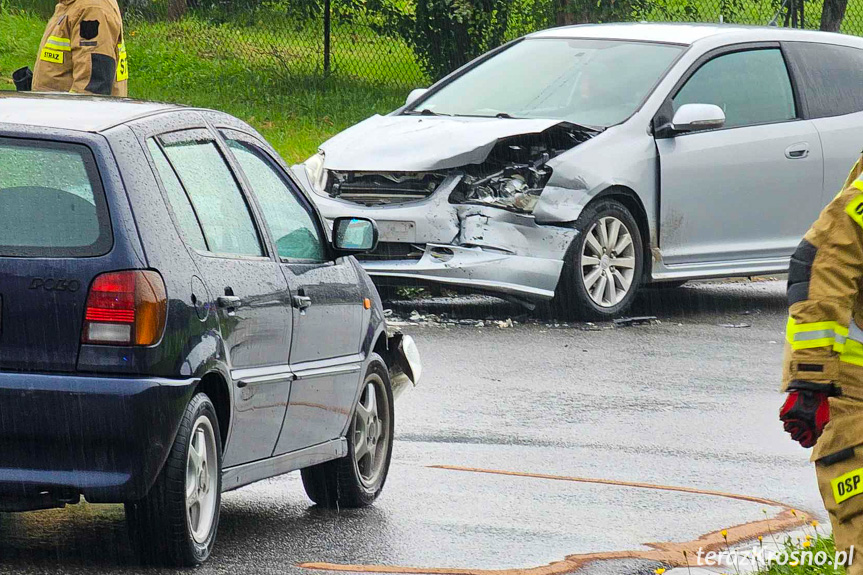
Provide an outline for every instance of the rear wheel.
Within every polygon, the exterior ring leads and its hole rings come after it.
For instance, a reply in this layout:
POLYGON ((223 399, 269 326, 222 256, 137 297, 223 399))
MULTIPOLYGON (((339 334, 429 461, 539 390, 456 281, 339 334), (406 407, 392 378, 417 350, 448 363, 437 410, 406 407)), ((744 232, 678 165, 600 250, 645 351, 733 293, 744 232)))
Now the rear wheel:
POLYGON ((153 487, 145 498, 125 505, 127 522, 132 540, 142 563, 174 566, 195 566, 205 561, 209 556, 215 541, 220 515, 222 448, 215 408, 207 395, 199 392, 191 401, 187 407, 169 456, 153 487))
POLYGON ((317 504, 331 508, 340 507, 353 508, 370 506, 382 492, 388 474, 393 448, 394 417, 393 398, 388 370, 382 358, 377 354, 373 354, 363 383, 363 388, 352 419, 347 438, 348 456, 301 470, 305 490, 310 499, 317 504))
POLYGON ((565 256, 564 267, 552 305, 553 311, 561 317, 600 320, 613 318, 626 310, 631 304, 641 281, 643 270, 643 243, 637 223, 627 208, 617 200, 603 199, 586 207, 574 225, 579 233, 565 256))

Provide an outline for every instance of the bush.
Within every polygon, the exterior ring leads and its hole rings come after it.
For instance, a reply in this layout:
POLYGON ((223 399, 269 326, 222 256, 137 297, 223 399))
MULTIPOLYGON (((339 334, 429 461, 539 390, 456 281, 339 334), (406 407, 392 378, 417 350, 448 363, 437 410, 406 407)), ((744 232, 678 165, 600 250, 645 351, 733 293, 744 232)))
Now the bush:
POLYGON ((595 23, 631 20, 634 13, 640 4, 640 0, 598 0, 594 1, 576 0, 560 0, 557 15, 557 23, 561 25, 566 24, 572 24, 595 23))
POLYGON ((433 79, 438 79, 490 49, 502 44, 506 39, 508 29, 511 0, 416 0, 415 18, 404 17, 394 23, 395 30, 413 49, 424 71, 433 79))

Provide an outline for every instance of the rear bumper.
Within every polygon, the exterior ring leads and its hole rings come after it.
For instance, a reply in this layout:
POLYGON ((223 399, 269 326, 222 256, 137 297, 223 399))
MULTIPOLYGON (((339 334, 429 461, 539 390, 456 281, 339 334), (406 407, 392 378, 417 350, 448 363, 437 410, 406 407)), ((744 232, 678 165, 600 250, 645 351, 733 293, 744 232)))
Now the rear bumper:
POLYGON ((15 373, 0 373, 0 509, 23 510, 28 502, 40 500, 49 502, 76 501, 79 494, 96 503, 117 503, 141 498, 148 492, 166 459, 185 409, 197 381, 150 378, 95 377, 15 373))

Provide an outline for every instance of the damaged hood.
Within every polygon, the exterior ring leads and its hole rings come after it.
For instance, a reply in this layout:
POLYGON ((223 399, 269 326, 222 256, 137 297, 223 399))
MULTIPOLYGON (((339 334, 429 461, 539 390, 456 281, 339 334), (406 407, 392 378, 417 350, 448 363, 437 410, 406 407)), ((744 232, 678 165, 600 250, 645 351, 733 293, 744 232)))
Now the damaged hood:
POLYGON ((513 119, 435 116, 384 116, 376 115, 332 137, 320 147, 325 152, 325 168, 338 171, 422 172, 448 169, 483 162, 500 139, 524 134, 540 133, 564 121, 549 119, 513 119))

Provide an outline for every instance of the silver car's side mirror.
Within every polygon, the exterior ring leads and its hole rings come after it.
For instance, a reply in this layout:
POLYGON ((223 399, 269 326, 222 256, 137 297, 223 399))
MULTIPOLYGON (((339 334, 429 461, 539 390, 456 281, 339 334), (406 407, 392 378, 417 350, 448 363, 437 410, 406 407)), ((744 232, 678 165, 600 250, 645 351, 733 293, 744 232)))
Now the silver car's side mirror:
POLYGON ((673 118, 671 128, 676 133, 688 133, 698 131, 715 129, 723 127, 726 121, 726 117, 724 111, 718 106, 711 104, 685 104, 678 109, 673 118))
POLYGON ((409 106, 416 101, 425 94, 429 90, 426 88, 418 88, 411 91, 407 97, 405 106, 409 106))

